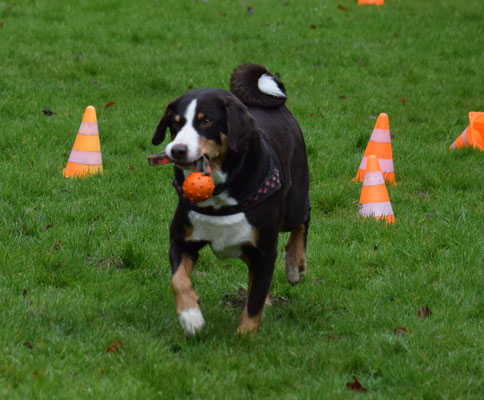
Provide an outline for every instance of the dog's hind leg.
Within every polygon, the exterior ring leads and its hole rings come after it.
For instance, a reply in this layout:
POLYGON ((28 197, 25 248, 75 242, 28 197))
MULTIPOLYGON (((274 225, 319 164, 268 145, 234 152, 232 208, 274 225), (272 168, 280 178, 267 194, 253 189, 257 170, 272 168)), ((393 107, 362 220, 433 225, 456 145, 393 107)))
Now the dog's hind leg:
MULTIPOLYGON (((190 277, 194 267, 195 259, 184 253, 177 257, 171 256, 172 268, 172 286, 175 298, 176 309, 179 321, 185 333, 192 336, 206 324, 200 309, 198 296, 194 290, 191 282, 190 277)), ((173 255, 173 247, 170 251, 173 255)))
POLYGON ((285 266, 286 276, 290 284, 294 285, 298 283, 306 272, 306 258, 307 236, 309 224, 309 216, 305 223, 301 224, 295 229, 291 233, 285 248, 285 266))
POLYGON ((263 313, 265 304, 267 304, 269 297, 269 291, 273 273, 275 260, 277 255, 276 251, 272 252, 275 254, 263 254, 263 252, 251 247, 251 251, 247 251, 242 260, 247 264, 249 272, 248 294, 246 303, 238 326, 237 333, 243 335, 248 334, 253 336, 258 330, 263 313))

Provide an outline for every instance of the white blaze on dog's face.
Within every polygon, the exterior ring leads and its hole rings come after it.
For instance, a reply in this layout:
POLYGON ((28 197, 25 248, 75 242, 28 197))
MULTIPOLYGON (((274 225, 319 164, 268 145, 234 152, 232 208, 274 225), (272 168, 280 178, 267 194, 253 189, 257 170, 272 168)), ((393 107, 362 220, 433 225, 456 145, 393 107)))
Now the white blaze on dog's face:
POLYGON ((212 176, 216 184, 225 181, 225 175, 221 168, 228 150, 227 139, 227 127, 223 103, 217 102, 203 93, 194 98, 183 99, 173 104, 169 119, 169 125, 173 140, 167 145, 165 150, 168 157, 180 168, 184 170, 185 175, 195 170, 202 156, 206 157, 212 170, 212 176))
POLYGON ((173 153, 173 148, 178 145, 186 146, 186 153, 183 162, 188 164, 194 162, 200 158, 203 154, 199 154, 199 146, 200 136, 193 125, 194 121, 197 104, 197 99, 193 99, 189 104, 184 114, 185 123, 175 137, 175 139, 167 145, 165 152, 172 160, 176 160, 177 156, 173 153))

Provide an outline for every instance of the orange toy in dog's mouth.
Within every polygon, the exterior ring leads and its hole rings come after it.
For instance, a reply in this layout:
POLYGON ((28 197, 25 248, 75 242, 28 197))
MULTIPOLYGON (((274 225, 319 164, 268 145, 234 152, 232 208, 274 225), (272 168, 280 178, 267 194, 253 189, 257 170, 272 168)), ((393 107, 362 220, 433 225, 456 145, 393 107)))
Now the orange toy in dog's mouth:
POLYGON ((184 197, 192 201, 197 202, 201 202, 211 198, 215 187, 212 177, 208 175, 205 175, 201 172, 193 172, 185 178, 182 187, 184 197))

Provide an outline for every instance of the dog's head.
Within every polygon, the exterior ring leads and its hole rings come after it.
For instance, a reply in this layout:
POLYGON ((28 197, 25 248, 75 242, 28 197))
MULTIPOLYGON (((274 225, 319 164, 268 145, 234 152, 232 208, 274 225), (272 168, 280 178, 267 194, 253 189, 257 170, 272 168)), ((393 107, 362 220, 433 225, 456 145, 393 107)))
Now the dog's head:
POLYGON ((254 119, 239 99, 229 92, 219 89, 200 89, 188 92, 170 103, 166 108, 153 136, 152 143, 157 146, 163 142, 168 127, 171 133, 171 141, 166 147, 165 151, 168 157, 180 168, 186 170, 192 170, 196 168, 197 162, 202 156, 206 157, 213 168, 220 169, 229 151, 236 152, 242 152, 247 148, 250 138, 256 132, 256 124, 254 119))

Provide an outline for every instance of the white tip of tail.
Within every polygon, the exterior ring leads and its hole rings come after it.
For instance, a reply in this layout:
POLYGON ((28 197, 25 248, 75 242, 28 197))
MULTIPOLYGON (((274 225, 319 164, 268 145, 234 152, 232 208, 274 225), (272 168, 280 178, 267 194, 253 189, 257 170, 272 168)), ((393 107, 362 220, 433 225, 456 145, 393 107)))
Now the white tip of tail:
POLYGON ((260 91, 266 94, 277 97, 281 97, 286 98, 286 96, 282 90, 281 90, 272 76, 267 74, 264 74, 259 78, 258 83, 258 87, 260 91))

